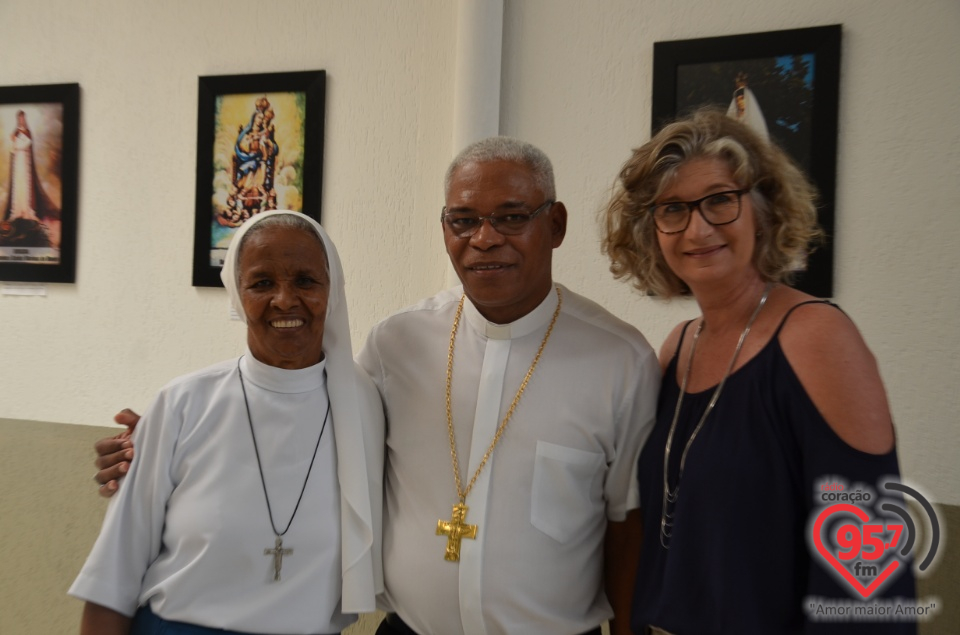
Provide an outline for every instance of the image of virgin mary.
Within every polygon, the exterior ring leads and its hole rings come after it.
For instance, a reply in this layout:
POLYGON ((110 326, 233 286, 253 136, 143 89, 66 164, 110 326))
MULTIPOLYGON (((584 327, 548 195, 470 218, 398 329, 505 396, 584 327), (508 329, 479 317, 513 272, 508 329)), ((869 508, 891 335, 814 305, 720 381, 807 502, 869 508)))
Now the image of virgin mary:
POLYGON ((275 139, 274 110, 265 96, 257 100, 249 122, 239 128, 234 147, 232 182, 227 202, 228 209, 216 218, 220 224, 233 227, 237 226, 254 214, 276 208, 276 192, 274 184, 279 147, 275 139))
POLYGON ((37 174, 34 150, 34 137, 28 125, 24 111, 20 110, 17 114, 17 125, 10 137, 12 148, 10 154, 10 168, 7 192, 8 198, 0 223, 0 245, 5 246, 32 247, 50 247, 51 243, 42 221, 59 219, 60 211, 47 194, 37 174))
POLYGON ((747 75, 741 72, 735 78, 735 88, 732 99, 727 111, 728 116, 746 124, 765 139, 769 139, 769 134, 764 116, 756 97, 747 84, 747 75))

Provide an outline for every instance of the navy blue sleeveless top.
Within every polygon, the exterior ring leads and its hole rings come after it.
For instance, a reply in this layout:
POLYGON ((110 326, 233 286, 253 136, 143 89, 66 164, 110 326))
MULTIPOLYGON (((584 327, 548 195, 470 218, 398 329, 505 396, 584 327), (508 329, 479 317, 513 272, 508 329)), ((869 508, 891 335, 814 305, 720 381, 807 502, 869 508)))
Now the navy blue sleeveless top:
MULTIPOLYGON (((719 400, 689 450, 676 503, 673 508, 674 523, 667 550, 660 544, 664 450, 680 389, 677 380, 677 352, 667 368, 659 395, 656 424, 641 454, 638 469, 644 535, 630 622, 635 633, 643 633, 649 624, 679 635, 822 633, 916 633, 916 624, 884 622, 816 622, 806 619, 803 605, 805 596, 857 600, 833 578, 822 559, 813 560, 806 539, 811 512, 822 503, 818 488, 827 477, 877 488, 879 478, 900 475, 895 449, 884 455, 872 455, 850 447, 835 434, 809 398, 782 351, 777 337, 793 309, 789 310, 766 347, 729 377, 719 400)), ((669 484, 676 487, 681 453, 715 389, 685 395, 671 449, 669 484)), ((914 597, 914 581, 909 567, 900 567, 900 576, 872 598, 914 597)))

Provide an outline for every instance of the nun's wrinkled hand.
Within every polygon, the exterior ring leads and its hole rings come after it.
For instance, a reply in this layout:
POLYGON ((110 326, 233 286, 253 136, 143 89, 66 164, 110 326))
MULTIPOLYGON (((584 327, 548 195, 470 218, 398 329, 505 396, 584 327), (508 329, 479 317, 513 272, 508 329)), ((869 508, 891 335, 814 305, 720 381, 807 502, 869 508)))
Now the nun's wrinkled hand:
POLYGON ((96 442, 94 448, 97 454, 95 464, 98 469, 94 479, 99 485, 99 494, 107 498, 111 497, 119 489, 119 479, 127 473, 134 453, 131 435, 140 418, 138 414, 129 409, 125 409, 113 417, 116 423, 127 426, 127 430, 113 437, 105 438, 96 442))

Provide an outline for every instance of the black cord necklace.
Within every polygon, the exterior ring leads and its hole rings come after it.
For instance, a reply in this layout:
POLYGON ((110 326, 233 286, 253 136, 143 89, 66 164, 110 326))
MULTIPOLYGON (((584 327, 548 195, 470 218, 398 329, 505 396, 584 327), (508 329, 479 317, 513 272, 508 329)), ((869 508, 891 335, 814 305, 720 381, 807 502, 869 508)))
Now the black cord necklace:
POLYGON ((291 517, 282 532, 277 530, 272 511, 255 434, 248 400, 239 360, 238 361, 238 373, 242 390, 252 439, 271 526, 275 535, 275 547, 264 549, 264 555, 271 555, 274 560, 274 581, 280 581, 283 556, 293 554, 293 548, 283 548, 283 537, 287 533, 298 510, 316 458, 321 439, 331 411, 330 401, 328 393, 328 405, 325 416, 313 455, 299 496, 291 517))

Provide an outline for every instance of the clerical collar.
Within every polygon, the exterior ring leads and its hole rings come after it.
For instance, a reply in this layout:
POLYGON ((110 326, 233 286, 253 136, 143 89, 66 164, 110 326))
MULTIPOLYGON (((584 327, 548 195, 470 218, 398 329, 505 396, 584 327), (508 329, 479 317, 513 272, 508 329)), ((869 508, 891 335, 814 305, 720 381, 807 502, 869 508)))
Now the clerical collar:
POLYGON ((501 340, 521 338, 541 329, 550 322, 558 301, 556 288, 554 285, 544 300, 533 311, 513 322, 501 325, 490 322, 484 318, 469 299, 465 302, 463 313, 467 322, 475 331, 488 338, 501 340))
POLYGON ((240 362, 244 379, 266 390, 279 393, 292 394, 308 392, 324 386, 326 382, 325 365, 327 359, 321 360, 318 364, 302 369, 283 369, 265 364, 256 359, 248 349, 240 362))

